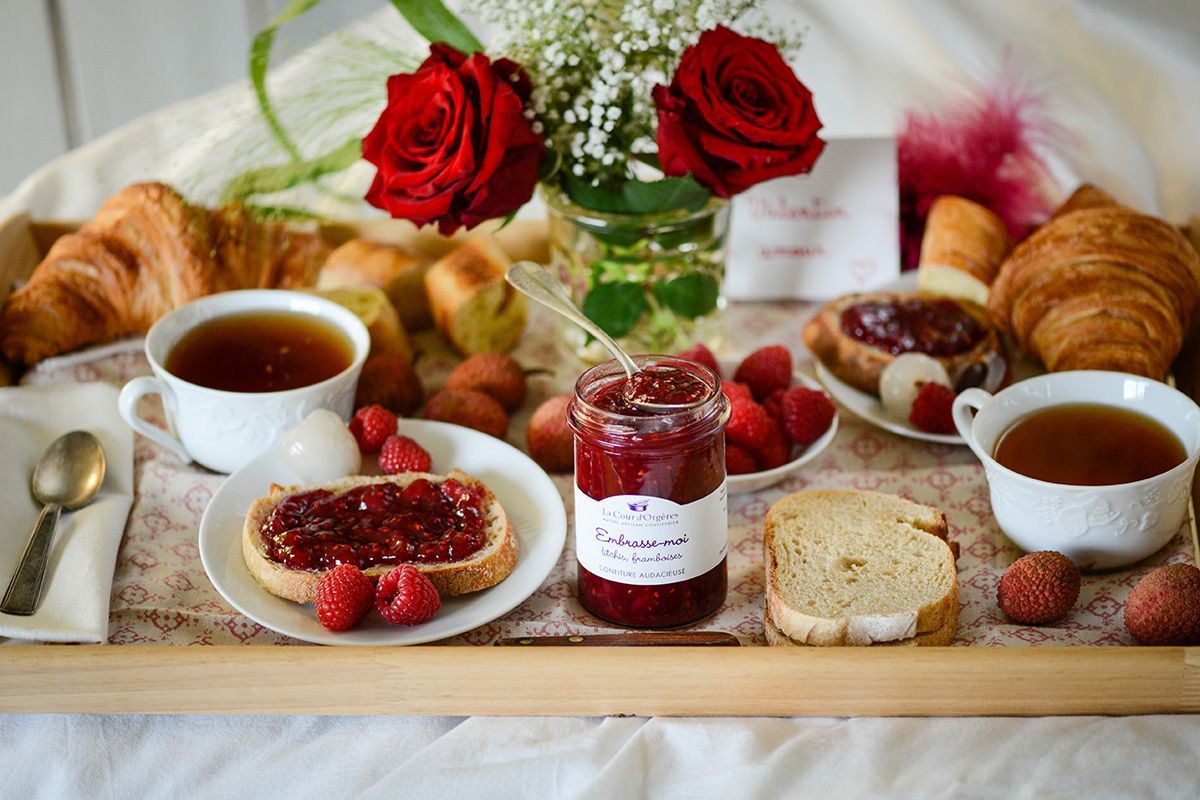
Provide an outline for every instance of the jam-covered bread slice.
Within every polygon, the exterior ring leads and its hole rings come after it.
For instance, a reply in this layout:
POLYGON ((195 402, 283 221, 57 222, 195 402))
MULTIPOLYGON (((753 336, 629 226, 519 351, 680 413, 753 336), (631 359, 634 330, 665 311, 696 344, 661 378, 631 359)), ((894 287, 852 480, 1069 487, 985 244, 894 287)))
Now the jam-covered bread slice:
POLYGON ((475 592, 499 583, 513 571, 519 551, 515 533, 501 504, 484 482, 456 470, 446 475, 413 472, 389 476, 355 476, 312 487, 273 487, 270 494, 254 502, 247 514, 243 530, 243 556, 249 571, 268 592, 296 602, 311 602, 323 573, 339 563, 353 563, 373 578, 407 562, 425 573, 443 597, 475 592))
POLYGON ((803 340, 814 356, 840 380, 864 392, 878 395, 880 373, 895 357, 906 352, 922 352, 939 360, 953 379, 968 366, 983 359, 990 352, 1002 353, 999 338, 984 309, 971 303, 914 293, 863 293, 843 296, 826 304, 803 329, 803 340))

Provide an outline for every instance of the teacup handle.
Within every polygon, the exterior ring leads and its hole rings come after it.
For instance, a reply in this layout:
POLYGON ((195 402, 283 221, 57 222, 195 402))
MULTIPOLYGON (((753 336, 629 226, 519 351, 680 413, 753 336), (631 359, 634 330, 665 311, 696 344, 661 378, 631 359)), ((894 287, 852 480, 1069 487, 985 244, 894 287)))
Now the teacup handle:
POLYGON ((190 454, 179 440, 162 429, 145 421, 137 415, 137 404, 142 397, 149 394, 159 394, 170 419, 176 415, 177 405, 175 396, 164 382, 152 377, 139 377, 131 380, 122 389, 118 402, 120 415, 133 430, 176 454, 185 463, 193 461, 190 454))
POLYGON ((985 461, 985 454, 980 447, 973 431, 974 418, 971 412, 980 410, 983 406, 993 399, 993 395, 979 388, 968 388, 957 395, 952 405, 952 417, 958 433, 974 453, 981 461, 985 461))

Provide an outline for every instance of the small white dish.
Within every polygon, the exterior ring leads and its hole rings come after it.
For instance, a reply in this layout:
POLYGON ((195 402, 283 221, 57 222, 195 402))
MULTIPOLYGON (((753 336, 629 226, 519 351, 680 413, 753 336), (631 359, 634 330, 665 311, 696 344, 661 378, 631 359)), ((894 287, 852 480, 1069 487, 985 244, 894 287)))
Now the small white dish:
MULTIPOLYGON (((828 430, 793 460, 772 469, 751 473, 727 475, 727 489, 730 494, 747 493, 767 488, 778 483, 815 459, 828 447, 836 435, 838 427, 838 416, 835 412, 835 416, 828 430)), ((825 391, 823 387, 815 380, 797 371, 793 371, 793 386, 799 385, 819 391, 825 391)), ((731 380, 740 359, 719 359, 722 375, 731 380)))
POLYGON ((909 438, 952 445, 965 445, 964 439, 957 434, 942 434, 926 432, 906 421, 899 420, 888 413, 879 398, 861 391, 839 380, 820 361, 815 361, 815 370, 818 378, 834 399, 849 410, 873 425, 901 436, 909 438))
POLYGON ((402 419, 400 432, 413 438, 431 453, 434 471, 461 470, 484 481, 500 500, 519 539, 519 556, 513 572, 501 583, 480 592, 443 599, 441 609, 427 624, 401 628, 385 622, 373 610, 357 628, 343 632, 330 632, 320 624, 311 605, 302 605, 276 597, 262 588, 248 572, 240 550, 244 516, 253 501, 268 492, 271 483, 286 485, 303 483, 275 447, 238 470, 218 489, 201 520, 199 536, 200 555, 207 574, 219 593, 238 611, 263 626, 292 637, 319 644, 366 645, 407 645, 431 642, 457 635, 501 617, 532 595, 555 566, 565 543, 567 523, 563 502, 551 478, 527 456, 503 441, 465 427, 432 421, 402 419))

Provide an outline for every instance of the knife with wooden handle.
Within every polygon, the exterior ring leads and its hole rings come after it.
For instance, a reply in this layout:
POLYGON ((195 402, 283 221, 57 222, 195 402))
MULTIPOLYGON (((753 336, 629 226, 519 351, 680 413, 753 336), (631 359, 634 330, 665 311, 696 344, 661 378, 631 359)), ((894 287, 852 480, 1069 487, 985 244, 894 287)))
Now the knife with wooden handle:
POLYGON ((731 633, 715 631, 677 631, 673 632, 659 632, 575 635, 539 637, 512 637, 497 639, 494 646, 541 646, 608 647, 649 646, 720 646, 733 647, 740 646, 739 640, 731 633))

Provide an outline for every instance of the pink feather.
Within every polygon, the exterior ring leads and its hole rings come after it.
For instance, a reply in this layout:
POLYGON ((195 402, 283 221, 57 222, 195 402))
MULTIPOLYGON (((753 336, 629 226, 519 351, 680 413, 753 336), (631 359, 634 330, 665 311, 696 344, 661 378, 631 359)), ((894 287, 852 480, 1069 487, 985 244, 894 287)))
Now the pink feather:
POLYGON ((1046 96, 1023 82, 1011 66, 1004 67, 993 84, 955 100, 952 105, 932 112, 909 111, 898 139, 898 164, 902 265, 905 270, 917 267, 926 216, 937 195, 956 194, 986 206, 1003 219, 1015 241, 1020 239, 1049 216, 1058 191, 1038 150, 1068 138, 1045 114, 1046 96))

